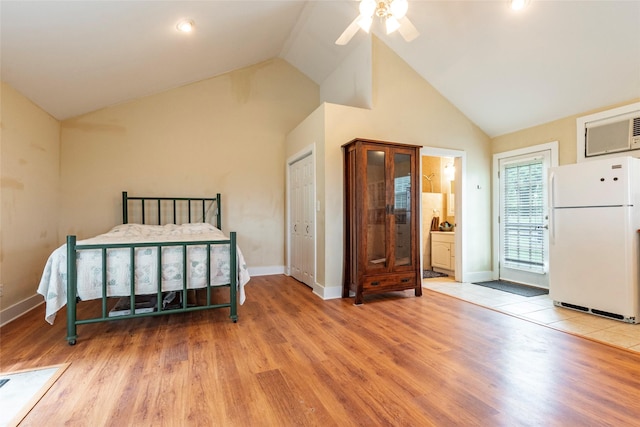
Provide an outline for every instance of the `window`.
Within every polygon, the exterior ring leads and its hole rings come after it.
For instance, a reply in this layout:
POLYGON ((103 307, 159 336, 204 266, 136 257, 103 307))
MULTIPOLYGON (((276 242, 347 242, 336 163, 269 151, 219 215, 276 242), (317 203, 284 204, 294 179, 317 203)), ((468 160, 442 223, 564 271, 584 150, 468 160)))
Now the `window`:
POLYGON ((523 162, 510 164, 503 169, 504 195, 503 211, 501 217, 501 224, 504 231, 503 244, 503 258, 506 267, 525 270, 544 271, 544 237, 545 211, 543 180, 544 167, 542 159, 534 159, 523 162))

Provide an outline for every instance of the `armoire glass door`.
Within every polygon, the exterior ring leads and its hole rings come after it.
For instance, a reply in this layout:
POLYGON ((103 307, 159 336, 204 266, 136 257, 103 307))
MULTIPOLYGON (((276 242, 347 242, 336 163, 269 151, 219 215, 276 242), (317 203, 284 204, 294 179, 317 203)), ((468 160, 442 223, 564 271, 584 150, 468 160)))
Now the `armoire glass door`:
POLYGON ((412 208, 411 191, 413 183, 411 177, 411 168, 412 162, 411 155, 407 154, 394 153, 393 163, 394 179, 393 178, 394 197, 394 204, 393 209, 395 226, 395 248, 394 252, 395 256, 394 263, 396 266, 411 265, 411 214, 412 208))
POLYGON ((387 207, 386 200, 385 151, 377 150, 367 150, 366 197, 365 203, 367 208, 367 216, 366 220, 367 226, 367 234, 366 238, 367 246, 367 265, 371 268, 387 266, 386 253, 386 217, 387 207))

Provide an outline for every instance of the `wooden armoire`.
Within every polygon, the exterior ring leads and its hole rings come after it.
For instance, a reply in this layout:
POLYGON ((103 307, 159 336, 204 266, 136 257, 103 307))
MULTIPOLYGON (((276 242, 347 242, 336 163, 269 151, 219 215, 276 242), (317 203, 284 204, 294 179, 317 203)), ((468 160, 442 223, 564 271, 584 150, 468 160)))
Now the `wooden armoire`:
POLYGON ((365 295, 377 293, 414 289, 416 297, 422 295, 419 255, 419 172, 420 146, 363 139, 355 139, 343 146, 344 160, 344 198, 345 208, 344 277, 342 297, 347 299, 351 292, 355 292, 355 304, 363 304, 365 295))

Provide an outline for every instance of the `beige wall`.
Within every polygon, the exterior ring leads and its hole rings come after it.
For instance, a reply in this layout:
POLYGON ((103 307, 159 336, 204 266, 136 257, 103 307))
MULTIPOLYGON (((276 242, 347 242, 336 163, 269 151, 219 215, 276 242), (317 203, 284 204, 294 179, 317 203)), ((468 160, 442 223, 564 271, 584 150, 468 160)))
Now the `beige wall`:
POLYGON ((59 224, 59 235, 77 234, 81 239, 104 232, 121 222, 121 191, 127 190, 130 195, 195 196, 222 194, 223 231, 238 231, 238 241, 250 269, 284 265, 285 163, 284 136, 314 110, 319 104, 319 87, 283 60, 276 59, 166 92, 63 121, 61 127, 61 216, 59 224))
POLYGON ((309 126, 309 133, 287 139, 287 155, 291 155, 300 146, 296 139, 323 141, 316 144, 322 147, 323 155, 317 157, 317 165, 323 164, 323 171, 317 170, 316 180, 322 189, 318 193, 324 225, 317 221, 317 272, 319 292, 327 297, 338 296, 342 278, 343 242, 343 162, 341 146, 352 139, 358 137, 462 150, 467 153, 467 204, 475 214, 468 217, 468 268, 472 271, 483 271, 491 269, 491 256, 489 172, 491 155, 489 138, 384 44, 374 37, 373 48, 373 93, 374 107, 370 110, 331 104, 324 104, 324 136, 311 133, 318 130, 309 126), (481 190, 476 189, 477 184, 481 186, 481 190))
POLYGON ((575 162, 575 117, 639 101, 635 100, 594 110, 489 140, 485 134, 381 42, 374 38, 372 48, 374 107, 369 110, 319 102, 319 87, 281 59, 274 60, 125 104, 111 107, 59 123, 3 82, 1 96, 1 212, 0 283, 5 284, 0 310, 33 296, 47 257, 71 232, 82 238, 104 232, 121 221, 120 191, 153 195, 198 195, 220 192, 223 196, 223 229, 238 231, 240 244, 251 268, 282 266, 285 262, 285 163, 291 156, 312 144, 316 154, 317 194, 321 209, 317 214, 317 281, 321 286, 337 288, 341 285, 343 236, 342 163, 341 145, 356 137, 395 141, 464 151, 466 156, 465 205, 474 213, 465 217, 467 271, 473 273, 491 270, 490 177, 491 154, 558 139, 561 164, 575 162))
POLYGON ((34 296, 48 255, 58 244, 57 226, 58 222, 59 161, 60 154, 59 145, 60 125, 57 121, 7 84, 2 83, 0 105, 1 110, 0 143, 1 206, 0 215, 0 283, 4 284, 3 296, 0 300, 0 311, 34 296))
POLYGON ((353 137, 359 137, 408 143, 431 147, 454 149, 465 151, 467 155, 465 194, 467 208, 472 209, 474 214, 466 217, 464 226, 467 231, 466 246, 466 274, 485 272, 491 270, 490 173, 491 154, 489 138, 474 124, 385 45, 380 41, 374 38, 373 49, 373 91, 374 109, 353 111, 349 114, 342 108, 336 108, 331 116, 326 116, 328 122, 326 150, 327 169, 326 173, 327 203, 327 235, 332 239, 327 241, 327 270, 327 285, 340 284, 342 260, 337 258, 337 247, 342 248, 342 156, 339 147, 353 137), (335 222, 329 225, 330 218, 335 222))
POLYGON ((603 107, 599 109, 586 111, 582 113, 526 129, 496 137, 492 139, 492 153, 500 153, 549 142, 554 141, 558 141, 559 160, 559 165, 576 163, 577 159, 576 144, 577 137, 576 132, 576 118, 588 115, 640 101, 640 97, 623 103, 603 107))

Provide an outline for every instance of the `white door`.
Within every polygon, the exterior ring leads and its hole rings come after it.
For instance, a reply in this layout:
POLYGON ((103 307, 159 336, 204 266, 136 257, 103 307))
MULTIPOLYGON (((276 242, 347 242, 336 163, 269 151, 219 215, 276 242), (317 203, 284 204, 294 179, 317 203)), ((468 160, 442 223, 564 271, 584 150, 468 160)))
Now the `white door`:
POLYGON ((298 280, 302 281, 302 260, 302 229, 302 211, 301 213, 302 204, 300 201, 302 198, 302 172, 301 161, 289 165, 290 172, 289 176, 290 182, 290 224, 291 248, 290 271, 291 275, 298 280))
POLYGON ((291 276, 313 288, 315 277, 315 243, 314 200, 313 156, 310 154, 295 162, 290 165, 290 183, 291 237, 291 276))
POLYGON ((549 251, 548 230, 548 184, 547 173, 551 163, 551 150, 545 150, 512 157, 506 157, 499 160, 499 237, 499 278, 505 280, 547 288, 549 287, 548 270, 549 251))

